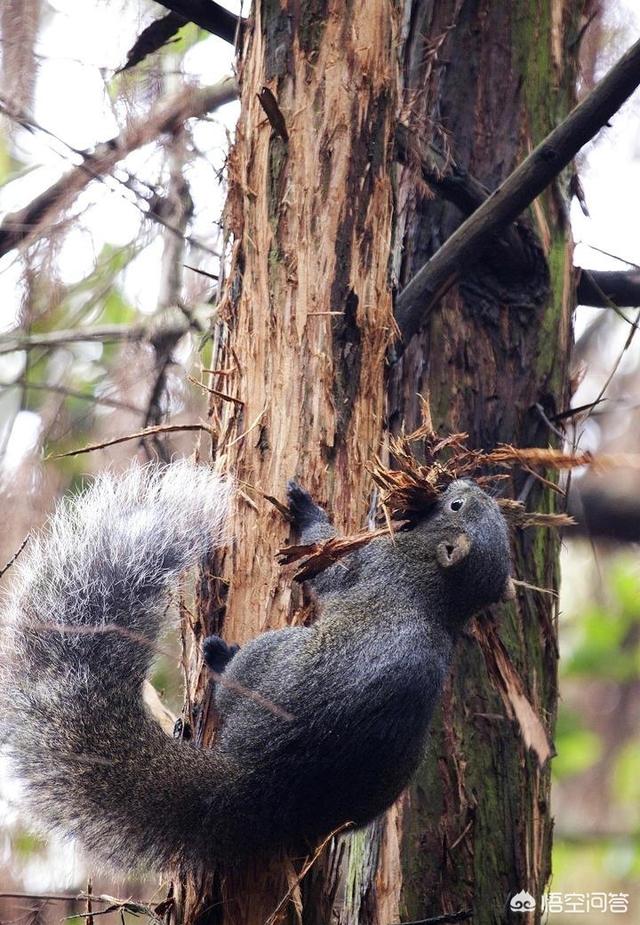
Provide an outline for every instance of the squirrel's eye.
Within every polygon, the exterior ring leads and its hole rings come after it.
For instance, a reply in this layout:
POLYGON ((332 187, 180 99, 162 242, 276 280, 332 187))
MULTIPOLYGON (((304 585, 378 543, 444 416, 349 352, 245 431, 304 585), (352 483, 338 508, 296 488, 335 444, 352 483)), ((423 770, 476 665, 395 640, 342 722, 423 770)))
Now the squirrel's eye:
POLYGON ((459 511, 463 507, 465 502, 463 498, 457 498, 450 502, 450 509, 455 512, 459 511))

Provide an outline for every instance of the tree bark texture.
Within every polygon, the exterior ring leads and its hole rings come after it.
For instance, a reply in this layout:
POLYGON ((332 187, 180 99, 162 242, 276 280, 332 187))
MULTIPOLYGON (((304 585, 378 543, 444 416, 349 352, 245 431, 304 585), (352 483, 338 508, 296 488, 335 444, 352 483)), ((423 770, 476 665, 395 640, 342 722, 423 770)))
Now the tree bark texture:
MULTIPOLYGON (((291 538, 286 520, 269 498, 283 502, 286 480, 295 474, 330 510, 339 529, 353 531, 365 524, 373 494, 366 463, 385 450, 387 435, 418 425, 424 397, 438 431, 468 430, 473 446, 491 447, 500 440, 533 446, 554 440, 537 405, 550 415, 565 408, 573 281, 564 205, 558 186, 534 203, 529 221, 541 244, 531 273, 515 275, 490 255, 466 273, 395 363, 392 297, 460 222, 462 215, 424 186, 418 165, 394 163, 394 134, 400 119, 425 143, 435 142, 492 189, 572 105, 575 70, 570 43, 579 28, 579 5, 555 0, 524 0, 511 4, 490 0, 367 0, 257 0, 239 64, 242 110, 231 160, 227 228, 233 240, 231 267, 215 324, 212 388, 234 400, 213 395, 214 457, 237 476, 240 492, 231 547, 203 578, 194 628, 196 637, 214 631, 239 644, 266 630, 311 617, 308 602, 276 564, 275 551, 291 538)), ((524 888, 539 898, 550 872, 549 770, 539 768, 487 676, 483 655, 470 631, 461 643, 434 729, 429 753, 414 783, 391 810, 365 830, 334 838, 299 885, 297 861, 275 859, 270 870, 218 870, 181 884, 184 921, 246 925, 284 922, 384 925, 472 908, 475 923, 508 921, 508 897, 524 888)), ((529 699, 552 732, 557 697, 555 616, 552 597, 527 590, 499 614, 499 633, 522 677, 529 699)), ((557 542, 547 533, 519 535, 514 546, 515 574, 540 587, 557 585, 557 542)), ((189 703, 194 736, 204 745, 213 742, 215 723, 206 676, 196 655, 191 660, 189 703)), ((551 508, 554 497, 521 479, 533 505, 551 508)))
MULTIPOLYGON (((550 875, 551 827, 548 768, 540 769, 489 681, 483 656, 471 633, 462 638, 428 757, 403 802, 402 877, 396 922, 472 908, 474 923, 539 920, 541 895, 550 875), (509 913, 508 898, 524 889, 538 900, 536 914, 509 913)), ((555 440, 537 406, 549 417, 567 407, 573 293, 572 255, 560 179, 530 209, 530 223, 546 258, 535 262, 530 273, 515 276, 488 252, 445 298, 388 376, 388 419, 391 430, 418 424, 418 393, 428 397, 436 431, 467 430, 473 445, 488 448, 503 440, 524 446, 545 445, 555 440)), ((552 2, 412 4, 404 48, 404 98, 410 101, 407 122, 442 144, 450 143, 455 159, 492 190, 573 106, 576 62, 569 46, 579 27, 579 5, 552 2)), ((528 697, 552 736, 557 700, 557 646, 554 598, 522 589, 514 606, 502 607, 498 616, 499 634, 523 680, 528 697)), ((401 287, 462 220, 453 206, 421 195, 409 171, 402 169, 397 185, 394 267, 401 287)), ((551 534, 538 531, 518 536, 514 545, 514 574, 539 587, 557 588, 558 542, 551 534)), ((553 510, 554 500, 536 485, 527 497, 530 507, 553 510)), ((528 489, 526 477, 519 479, 515 490, 528 489)))

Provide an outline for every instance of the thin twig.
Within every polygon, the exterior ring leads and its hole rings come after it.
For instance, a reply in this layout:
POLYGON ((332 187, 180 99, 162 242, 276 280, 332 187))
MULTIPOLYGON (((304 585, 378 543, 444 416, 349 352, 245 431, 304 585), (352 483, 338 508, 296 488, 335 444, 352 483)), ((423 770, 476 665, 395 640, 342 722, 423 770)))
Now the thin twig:
POLYGON ((629 349, 637 331, 640 320, 640 309, 637 310, 636 316, 625 342, 608 376, 595 399, 594 405, 603 399, 610 384, 617 372, 627 350, 629 349))
MULTIPOLYGON (((35 893, 20 891, 0 891, 0 898, 23 899, 32 899, 38 901, 83 902, 86 900, 86 893, 35 893)), ((91 894, 94 901, 106 902, 113 903, 113 897, 101 895, 91 894)), ((149 905, 143 901, 133 901, 139 906, 149 905)))
POLYGON ((62 346, 71 343, 91 342, 110 343, 136 341, 145 340, 149 335, 149 326, 145 324, 119 324, 53 331, 35 335, 21 335, 9 334, 0 338, 0 354, 10 353, 15 351, 62 346))
POLYGON ((254 429, 256 428, 267 410, 267 404, 266 402, 262 409, 248 428, 228 443, 224 448, 227 450, 244 438, 254 429))
POLYGON ((92 901, 93 897, 92 881, 90 876, 88 879, 86 893, 86 917, 85 919, 86 925, 94 925, 93 909, 93 905, 92 901))
POLYGON ((22 386, 28 390, 34 390, 58 393, 67 397, 102 405, 113 408, 127 410, 133 412, 138 413, 142 410, 132 404, 105 396, 95 395, 76 390, 60 385, 48 383, 37 383, 20 378, 11 383, 0 386, 0 390, 6 390, 18 386, 22 386))
MULTIPOLYGON (((153 640, 148 639, 143 635, 119 624, 77 625, 52 622, 54 623, 32 623, 29 628, 36 631, 51 631, 62 635, 77 636, 117 635, 131 640, 148 648, 157 655, 162 655, 173 660, 174 655, 171 651, 160 646, 153 640)), ((295 719, 293 714, 256 691, 246 687, 234 679, 209 669, 212 678, 218 683, 241 696, 251 700, 269 712, 289 722, 295 719)), ((77 756, 77 760, 105 761, 91 756, 77 756)))
POLYGON ((188 377, 189 381, 198 386, 206 392, 219 398, 237 405, 243 407, 245 403, 236 397, 220 391, 209 386, 190 375, 188 377))
POLYGON ((455 923, 465 921, 471 918, 473 912, 470 908, 469 910, 463 910, 453 913, 448 913, 437 916, 409 922, 401 923, 401 925, 448 925, 448 923, 455 923))
POLYGON ((12 557, 0 571, 0 578, 12 567, 24 549, 31 535, 28 533, 17 550, 12 557))
POLYGON ((168 433, 184 431, 199 431, 211 434, 211 430, 209 426, 205 424, 193 424, 160 425, 147 428, 137 432, 73 450, 58 454, 50 454, 44 459, 58 459, 82 454, 92 452, 96 450, 159 433, 168 433))
POLYGON ((274 925, 277 919, 278 914, 291 897, 306 875, 318 859, 325 847, 332 838, 353 826, 353 822, 347 822, 334 829, 319 845, 310 859, 305 862, 300 873, 266 921, 264 925, 274 925))

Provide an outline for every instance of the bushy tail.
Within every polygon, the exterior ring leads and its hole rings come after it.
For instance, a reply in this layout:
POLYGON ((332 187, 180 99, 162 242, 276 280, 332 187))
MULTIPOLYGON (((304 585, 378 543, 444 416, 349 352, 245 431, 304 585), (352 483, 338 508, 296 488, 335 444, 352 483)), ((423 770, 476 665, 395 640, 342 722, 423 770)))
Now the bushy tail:
POLYGON ((99 477, 87 492, 59 507, 46 532, 31 539, 17 564, 3 619, 0 685, 0 728, 19 778, 25 783, 27 806, 47 827, 80 837, 96 854, 118 865, 142 862, 161 867, 203 860, 213 833, 201 844, 194 824, 214 794, 220 770, 213 755, 190 748, 167 738, 147 715, 141 701, 141 690, 167 610, 166 592, 177 576, 223 540, 231 486, 207 469, 181 461, 166 467, 133 468, 123 475, 99 477))

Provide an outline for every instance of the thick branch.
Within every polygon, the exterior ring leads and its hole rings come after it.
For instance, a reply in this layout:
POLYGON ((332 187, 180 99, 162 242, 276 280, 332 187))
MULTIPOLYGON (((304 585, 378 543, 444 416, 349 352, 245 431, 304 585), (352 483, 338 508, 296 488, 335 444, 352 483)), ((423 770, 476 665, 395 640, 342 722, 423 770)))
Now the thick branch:
POLYGON ((131 124, 123 133, 97 146, 93 152, 86 155, 83 163, 71 170, 21 210, 6 216, 0 227, 0 257, 28 239, 32 240, 48 230, 50 222, 60 209, 67 206, 90 182, 111 172, 118 162, 135 150, 164 134, 173 132, 189 118, 200 117, 235 99, 237 95, 237 84, 234 78, 226 78, 218 84, 203 88, 187 87, 135 123, 131 124))
POLYGON ((574 482, 570 491, 568 509, 576 521, 576 527, 571 529, 591 537, 613 540, 619 542, 640 542, 640 505, 636 482, 619 484, 600 478, 583 485, 574 482))
MULTIPOLYGON (((397 127, 395 136, 396 154, 398 161, 404 164, 417 164, 424 180, 445 200, 453 204, 466 215, 470 215, 490 197, 490 190, 451 158, 447 158, 432 142, 425 149, 416 138, 411 136, 407 126, 401 123, 397 127)), ((640 270, 620 271, 602 271, 577 268, 579 272, 577 298, 579 304, 597 307, 640 307, 640 270)), ((531 269, 531 257, 516 225, 512 224, 500 231, 500 237, 493 240, 492 245, 500 249, 498 260, 507 262, 510 274, 531 269)))
POLYGON ((640 307, 640 270, 618 271, 601 271, 581 269, 578 285, 577 300, 579 304, 598 307, 610 307, 612 303, 618 307, 640 307))
POLYGON ((87 393, 69 388, 61 385, 49 383, 37 383, 21 378, 10 383, 0 385, 0 391, 5 391, 12 388, 18 387, 22 387, 28 390, 33 390, 56 393, 66 397, 73 398, 108 407, 140 413, 141 409, 132 404, 104 396, 87 393))
MULTIPOLYGON (((399 122, 395 134, 395 146, 397 159, 400 163, 419 166, 422 177, 443 199, 453 204, 465 215, 470 215, 490 197, 490 190, 450 157, 446 157, 433 143, 424 146, 405 124, 399 122)), ((521 270, 525 273, 531 269, 531 258, 516 225, 511 225, 501 230, 500 238, 493 243, 501 249, 500 258, 508 263, 511 272, 521 270)))
POLYGON ((156 0, 160 5, 194 23, 200 27, 232 44, 235 42, 236 32, 240 18, 212 0, 156 0))
POLYGON ((480 256, 492 238, 517 217, 545 188, 580 150, 617 111, 640 83, 640 42, 638 40, 592 91, 545 139, 485 202, 456 231, 412 279, 396 299, 396 318, 405 344, 418 329, 435 303, 456 281, 463 266, 480 256))

